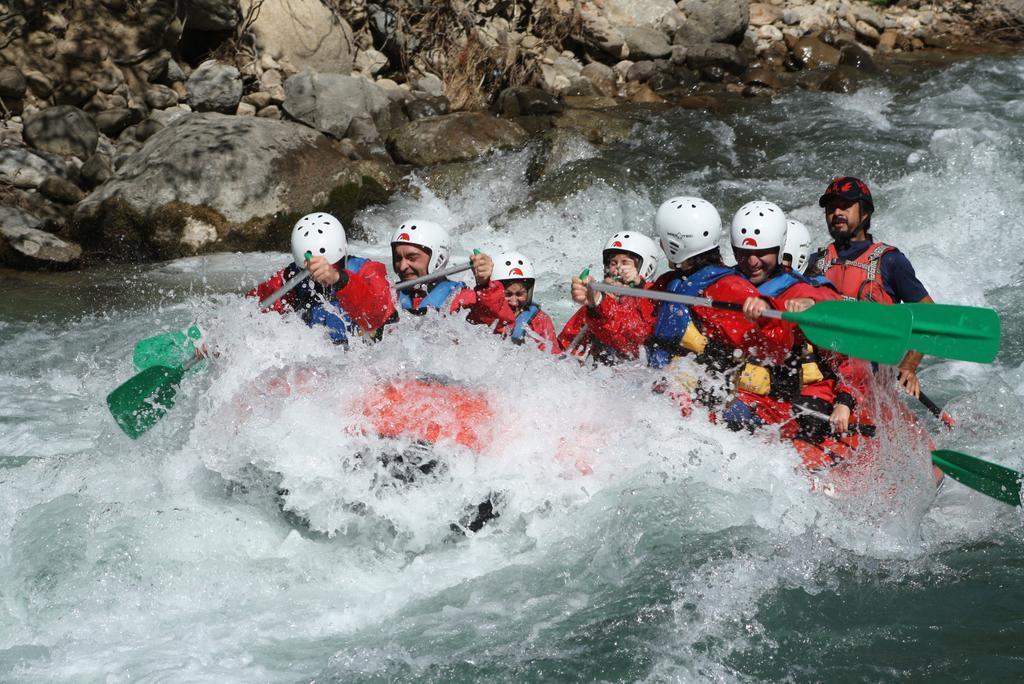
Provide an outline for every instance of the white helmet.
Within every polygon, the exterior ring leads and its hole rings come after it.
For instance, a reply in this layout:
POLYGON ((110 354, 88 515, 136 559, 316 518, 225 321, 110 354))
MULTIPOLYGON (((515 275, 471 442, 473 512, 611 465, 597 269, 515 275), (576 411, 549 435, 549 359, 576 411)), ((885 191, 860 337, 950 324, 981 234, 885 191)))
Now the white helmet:
POLYGON ((691 257, 701 254, 717 247, 722 231, 721 217, 712 204, 700 198, 679 196, 665 201, 658 209, 655 218, 655 225, 662 248, 671 264, 680 264, 691 257))
POLYGON ((635 231, 616 232, 606 243, 602 252, 602 257, 605 263, 608 259, 608 251, 623 251, 637 256, 640 260, 638 271, 640 277, 649 281, 657 269, 659 255, 656 243, 646 235, 635 231))
POLYGON ((494 265, 491 279, 498 281, 524 279, 535 280, 535 270, 530 260, 522 254, 515 252, 506 252, 498 255, 494 258, 494 265))
POLYGON ((783 254, 789 254, 791 258, 791 268, 802 274, 806 268, 811 249, 811 240, 809 231, 804 223, 790 219, 787 222, 787 231, 785 244, 783 248, 783 254))
POLYGON ((782 209, 773 203, 765 201, 753 201, 742 206, 733 217, 731 232, 731 241, 734 248, 762 250, 776 248, 781 251, 786 239, 787 221, 782 209))
POLYGON ((451 239, 449 233, 437 223, 428 220, 410 219, 405 222, 396 230, 391 239, 392 248, 398 244, 409 244, 426 250, 430 256, 426 272, 430 273, 446 265, 451 251, 451 239))
POLYGON ((301 266, 306 262, 306 253, 311 253, 313 257, 324 256, 332 264, 336 264, 347 256, 348 252, 345 231, 340 221, 329 213, 315 213, 302 216, 294 226, 291 237, 292 254, 296 264, 301 266))

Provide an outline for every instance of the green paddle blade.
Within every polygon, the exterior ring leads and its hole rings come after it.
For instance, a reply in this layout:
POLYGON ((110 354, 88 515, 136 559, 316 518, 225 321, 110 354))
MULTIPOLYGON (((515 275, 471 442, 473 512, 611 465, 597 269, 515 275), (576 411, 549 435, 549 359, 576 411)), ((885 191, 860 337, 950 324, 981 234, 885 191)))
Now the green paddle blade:
POLYGON ((177 387, 186 372, 185 368, 162 366, 148 367, 112 391, 107 398, 107 405, 116 422, 129 437, 136 439, 151 428, 174 404, 177 387))
POLYGON ((897 364, 907 351, 912 325, 912 313, 904 308, 867 302, 836 300, 819 302, 806 311, 798 313, 784 312, 781 317, 798 325, 810 341, 816 346, 833 350, 851 356, 887 364, 897 364))
POLYGON ((946 358, 985 363, 991 363, 998 353, 1000 344, 1000 320, 996 310, 978 307, 924 303, 902 304, 901 306, 912 310, 913 320, 910 348, 925 354, 946 358))
POLYGON ((195 343, 202 335, 201 329, 197 325, 193 325, 186 330, 161 333, 141 340, 135 345, 133 359, 136 370, 140 371, 155 366, 180 367, 195 355, 195 343))
POLYGON ((1015 507, 1021 505, 1020 491, 1022 474, 1013 470, 966 454, 948 450, 932 451, 932 462, 945 473, 966 486, 997 500, 1015 507))

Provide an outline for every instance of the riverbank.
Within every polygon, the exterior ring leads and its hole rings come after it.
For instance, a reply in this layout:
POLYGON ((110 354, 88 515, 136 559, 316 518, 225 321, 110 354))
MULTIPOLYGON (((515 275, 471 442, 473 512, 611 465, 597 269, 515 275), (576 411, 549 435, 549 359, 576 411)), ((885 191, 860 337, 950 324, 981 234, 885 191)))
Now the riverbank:
POLYGON ((221 251, 280 248, 294 219, 314 209, 334 212, 359 237, 362 227, 350 223, 357 210, 389 198, 410 168, 458 164, 495 150, 520 148, 532 142, 554 149, 569 135, 599 146, 624 140, 632 128, 630 106, 719 110, 736 97, 770 98, 792 87, 850 94, 910 56, 926 60, 1003 47, 1019 25, 1013 2, 903 2, 891 7, 859 2, 627 0, 443 4, 418 10, 411 3, 309 0, 282 5, 255 0, 185 1, 177 13, 160 2, 46 2, 33 10, 0 14, 9 39, 0 53, 0 99, 3 103, 0 156, 0 264, 18 269, 74 269, 95 261, 148 261, 221 251))

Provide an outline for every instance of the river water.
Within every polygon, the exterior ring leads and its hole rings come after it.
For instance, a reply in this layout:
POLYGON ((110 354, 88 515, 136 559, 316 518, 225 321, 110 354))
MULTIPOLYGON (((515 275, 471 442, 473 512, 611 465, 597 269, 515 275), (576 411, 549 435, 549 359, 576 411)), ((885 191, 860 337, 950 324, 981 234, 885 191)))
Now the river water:
MULTIPOLYGON (((0 680, 21 682, 496 681, 886 681, 904 679, 1018 680, 1024 672, 1024 539, 1019 512, 949 482, 936 497, 928 483, 927 451, 897 430, 876 472, 837 497, 812 490, 791 449, 770 437, 730 433, 650 392, 651 376, 643 367, 589 370, 508 344, 456 320, 415 319, 379 344, 341 351, 291 317, 259 316, 238 294, 286 262, 285 254, 213 255, 161 264, 49 275, 4 273, 0 315, 0 680), (403 487, 371 464, 395 445, 363 434, 353 403, 369 386, 416 371, 440 375, 488 396, 498 411, 485 454, 452 444, 437 450, 446 467, 403 487), (137 442, 127 439, 110 419, 103 397, 132 374, 131 349, 138 338, 200 321, 220 358, 182 383, 177 407, 137 442), (499 503, 501 517, 468 537, 450 528, 487 497, 499 503), (307 378, 301 394, 266 391, 269 378, 307 378)), ((356 254, 384 259, 389 228, 411 214, 436 218, 454 230, 458 253, 515 248, 533 257, 540 273, 536 297, 561 325, 572 311, 566 277, 599 260, 604 238, 623 227, 648 230, 655 207, 670 194, 699 194, 717 204, 725 218, 750 199, 772 199, 827 239, 816 198, 832 174, 855 174, 869 182, 876 196, 875 234, 908 252, 937 301, 996 307, 1003 317, 1004 350, 992 366, 927 359, 921 384, 959 420, 951 434, 916 408, 938 444, 1020 468, 1024 411, 1022 262, 1016 222, 1024 212, 1024 59, 989 57, 889 74, 853 96, 793 91, 770 103, 739 102, 714 115, 691 111, 640 110, 630 140, 601 150, 580 139, 559 146, 544 178, 530 185, 536 149, 475 162, 440 192, 427 176, 415 177, 411 190, 359 217, 372 239, 353 245, 356 254)))

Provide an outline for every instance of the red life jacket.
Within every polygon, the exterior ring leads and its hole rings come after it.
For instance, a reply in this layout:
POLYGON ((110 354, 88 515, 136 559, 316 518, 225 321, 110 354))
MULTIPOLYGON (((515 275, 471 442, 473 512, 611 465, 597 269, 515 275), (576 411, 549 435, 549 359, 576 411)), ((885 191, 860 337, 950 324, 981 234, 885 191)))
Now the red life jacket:
POLYGON ((817 261, 816 270, 824 275, 833 283, 840 294, 847 299, 892 304, 896 302, 885 288, 882 277, 881 260, 884 255, 897 248, 883 243, 873 243, 863 253, 853 260, 841 259, 838 255, 834 242, 828 246, 825 254, 817 261))

